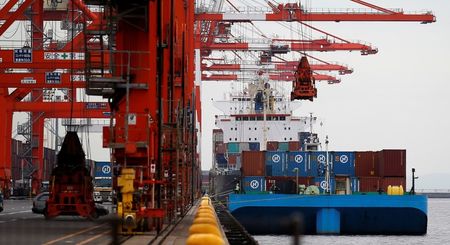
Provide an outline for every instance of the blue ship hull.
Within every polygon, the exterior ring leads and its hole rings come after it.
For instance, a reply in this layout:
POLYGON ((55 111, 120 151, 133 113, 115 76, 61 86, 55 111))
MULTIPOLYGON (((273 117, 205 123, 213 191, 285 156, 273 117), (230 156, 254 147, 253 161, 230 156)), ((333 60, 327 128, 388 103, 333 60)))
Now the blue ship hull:
POLYGON ((363 235, 369 234, 392 235, 424 235, 427 231, 427 197, 420 195, 407 195, 399 196, 377 195, 320 195, 316 196, 310 195, 268 194, 230 194, 229 199, 229 210, 238 221, 246 228, 248 232, 255 235, 270 234, 292 234, 292 218, 299 213, 303 218, 303 234, 340 234, 363 235))

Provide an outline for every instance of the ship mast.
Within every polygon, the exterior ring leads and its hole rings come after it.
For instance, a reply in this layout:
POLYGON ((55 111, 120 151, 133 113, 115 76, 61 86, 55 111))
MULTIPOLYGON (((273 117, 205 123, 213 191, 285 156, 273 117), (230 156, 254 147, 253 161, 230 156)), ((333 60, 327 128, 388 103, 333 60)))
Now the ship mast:
POLYGON ((327 194, 331 194, 331 190, 330 185, 331 185, 330 180, 330 171, 329 160, 328 143, 329 143, 328 139, 328 135, 327 134, 325 142, 326 154, 326 167, 325 180, 327 184, 325 190, 325 191, 327 194))
MULTIPOLYGON (((266 116, 267 100, 268 99, 264 98, 263 115, 263 139, 262 146, 260 146, 260 148, 262 151, 266 151, 267 150, 266 145, 267 147, 267 133, 266 120, 266 116)), ((259 79, 259 84, 260 86, 263 81, 262 76, 260 76, 259 79)))

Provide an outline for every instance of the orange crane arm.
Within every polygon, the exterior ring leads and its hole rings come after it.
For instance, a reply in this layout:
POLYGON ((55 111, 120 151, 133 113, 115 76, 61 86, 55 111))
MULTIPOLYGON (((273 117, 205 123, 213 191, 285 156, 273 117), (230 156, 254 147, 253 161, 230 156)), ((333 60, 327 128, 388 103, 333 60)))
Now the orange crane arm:
POLYGON ((361 1, 352 1, 358 3, 364 3, 364 5, 371 8, 366 11, 357 12, 345 11, 335 11, 331 10, 322 12, 304 11, 298 4, 294 3, 279 4, 276 11, 270 13, 266 12, 258 12, 246 13, 242 12, 236 13, 200 13, 196 14, 196 20, 221 21, 241 22, 258 21, 332 21, 336 22, 345 21, 397 21, 410 22, 431 23, 436 21, 436 17, 430 12, 408 14, 401 11, 395 11, 389 10, 361 1), (373 9, 383 11, 374 12, 373 9))
POLYGON ((249 51, 269 51, 273 53, 287 53, 291 51, 319 51, 323 52, 328 51, 361 51, 361 54, 365 55, 370 54, 375 54, 379 51, 377 49, 365 44, 358 43, 342 42, 333 42, 329 40, 325 39, 320 39, 316 40, 294 41, 289 42, 283 41, 284 42, 266 43, 222 43, 202 44, 201 48, 204 50, 226 50, 249 51))
MULTIPOLYGON (((234 71, 249 70, 270 69, 282 71, 295 71, 297 68, 298 62, 289 61, 287 62, 283 62, 277 63, 261 66, 255 64, 251 65, 235 64, 213 64, 209 66, 202 64, 202 71, 234 71)), ((310 64, 312 70, 333 71, 338 71, 341 75, 345 74, 349 74, 353 72, 353 70, 343 65, 335 64, 310 64)))
MULTIPOLYGON (((214 74, 210 75, 202 74, 202 80, 207 81, 235 81, 240 80, 239 75, 235 74, 214 74)), ((293 78, 293 75, 279 74, 269 73, 269 79, 279 81, 292 82, 293 78)), ((333 83, 341 82, 340 81, 340 80, 334 77, 329 75, 319 74, 313 74, 313 78, 317 81, 328 81, 330 84, 330 81, 334 81, 333 83)))

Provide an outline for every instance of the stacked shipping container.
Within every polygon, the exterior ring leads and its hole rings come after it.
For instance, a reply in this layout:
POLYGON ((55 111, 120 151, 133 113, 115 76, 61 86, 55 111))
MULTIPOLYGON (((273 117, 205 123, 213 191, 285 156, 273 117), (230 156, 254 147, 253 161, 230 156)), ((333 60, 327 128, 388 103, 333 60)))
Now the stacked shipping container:
MULTIPOLYGON (((266 191, 271 191, 272 186, 277 186, 284 193, 292 193, 292 184, 298 179, 299 184, 305 183, 306 185, 315 184, 323 191, 325 189, 324 182, 326 170, 326 162, 328 161, 330 168, 332 193, 341 194, 349 194, 353 192, 375 192, 379 191, 386 192, 388 185, 401 185, 406 189, 406 150, 384 150, 377 152, 366 151, 364 152, 331 152, 327 156, 326 152, 318 151, 307 152, 303 151, 275 151, 242 151, 242 164, 243 176, 248 176, 265 178, 266 182, 266 191)), ((246 191, 252 191, 248 187, 246 191)), ((271 143, 272 147, 277 144, 271 143)))
POLYGON ((401 185, 406 192, 406 150, 383 150, 378 152, 367 151, 365 152, 356 152, 355 167, 356 176, 359 178, 359 192, 386 192, 389 185, 394 185, 398 186, 401 185))
MULTIPOLYGON (((268 141, 266 145, 267 151, 261 151, 260 142, 236 142, 224 143, 222 130, 213 130, 214 153, 216 164, 221 168, 241 169, 243 177, 250 176, 255 184, 255 178, 264 178, 266 182, 266 191, 270 191, 272 186, 276 186, 282 193, 291 193, 297 178, 299 184, 309 185, 314 184, 318 185, 321 190, 325 189, 319 185, 324 181, 326 170, 326 161, 330 162, 331 186, 335 193, 342 194, 352 192, 375 192, 379 191, 386 192, 388 185, 402 185, 406 191, 406 150, 384 150, 376 152, 372 151, 350 152, 333 151, 328 153, 321 151, 299 151, 304 149, 304 143, 310 143, 310 132, 299 132, 299 141, 282 142, 268 141)), ((261 184, 257 189, 252 189, 248 183, 244 181, 243 188, 246 192, 261 191, 261 184)), ((311 138, 317 138, 316 134, 311 138)))

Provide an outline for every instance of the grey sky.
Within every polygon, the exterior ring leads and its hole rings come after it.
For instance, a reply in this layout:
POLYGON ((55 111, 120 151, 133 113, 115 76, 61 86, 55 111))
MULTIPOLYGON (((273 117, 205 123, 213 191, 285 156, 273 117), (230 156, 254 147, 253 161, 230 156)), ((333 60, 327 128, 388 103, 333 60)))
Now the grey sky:
MULTIPOLYGON (((318 83, 318 97, 313 103, 304 102, 302 107, 296 111, 296 115, 305 115, 313 111, 324 123, 323 127, 316 129, 321 136, 330 135, 330 148, 336 150, 380 150, 386 148, 407 148, 407 161, 408 175, 411 167, 415 167, 418 174, 423 177, 419 180, 419 188, 450 188, 450 164, 446 155, 450 134, 449 97, 450 88, 448 84, 450 76, 450 47, 448 43, 450 39, 450 2, 437 0, 421 1, 380 0, 372 2, 384 7, 395 8, 402 8, 406 11, 425 10, 432 10, 438 21, 432 24, 380 22, 370 23, 366 22, 312 23, 317 27, 348 40, 361 40, 369 42, 380 50, 376 55, 362 56, 357 52, 339 52, 321 53, 315 52, 311 54, 329 61, 339 61, 355 69, 353 74, 341 76, 342 82, 336 85, 329 85, 325 83, 318 83), (440 174, 440 178, 436 179, 436 174, 440 174)), ((202 169, 211 168, 211 132, 214 122, 214 114, 219 113, 210 102, 211 98, 223 98, 224 84, 215 82, 207 82, 203 84, 202 99, 203 106, 202 169)), ((306 1, 311 8, 334 8, 359 7, 349 1, 315 1, 306 1)), ((314 37, 322 36, 314 33, 314 37)))

